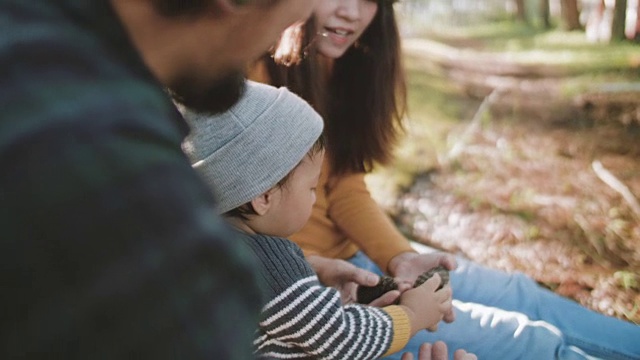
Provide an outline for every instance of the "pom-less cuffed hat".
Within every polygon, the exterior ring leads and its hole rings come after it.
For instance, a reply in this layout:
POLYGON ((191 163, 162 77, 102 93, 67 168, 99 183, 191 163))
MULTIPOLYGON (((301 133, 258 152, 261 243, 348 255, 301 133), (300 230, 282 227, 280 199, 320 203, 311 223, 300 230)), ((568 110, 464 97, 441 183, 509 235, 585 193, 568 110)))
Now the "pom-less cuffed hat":
POLYGON ((323 122, 320 116, 307 102, 285 88, 277 88, 247 80, 245 92, 241 98, 230 110, 218 115, 204 115, 182 109, 183 114, 191 128, 191 132, 183 144, 183 149, 191 161, 192 165, 201 175, 216 197, 218 213, 224 213, 246 203, 270 189, 294 169, 309 151, 322 132, 323 122))

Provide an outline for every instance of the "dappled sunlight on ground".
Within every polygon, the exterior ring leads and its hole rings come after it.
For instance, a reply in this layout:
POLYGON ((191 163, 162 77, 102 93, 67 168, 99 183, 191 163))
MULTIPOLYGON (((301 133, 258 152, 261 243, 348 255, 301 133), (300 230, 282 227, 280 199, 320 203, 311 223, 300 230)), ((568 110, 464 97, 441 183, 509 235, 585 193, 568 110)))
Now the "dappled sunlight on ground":
POLYGON ((409 75, 409 113, 407 133, 399 145, 395 164, 378 170, 367 179, 375 198, 394 218, 400 229, 410 238, 437 248, 461 254, 487 266, 508 271, 524 272, 554 291, 599 312, 640 324, 640 137, 640 82, 636 64, 629 64, 630 55, 637 56, 637 45, 595 46, 590 45, 570 46, 572 41, 563 34, 550 45, 548 34, 515 33, 524 48, 515 56, 503 44, 504 40, 513 41, 513 33, 501 31, 498 37, 478 35, 474 32, 453 36, 447 32, 435 37, 404 39, 404 62, 409 75), (569 50, 583 62, 556 57, 558 51, 569 50), (534 62, 529 54, 537 50, 534 62))
POLYGON ((495 120, 475 130, 455 158, 449 158, 438 169, 419 176, 398 200, 392 210, 400 227, 413 238, 436 247, 463 254, 480 263, 507 271, 523 271, 555 291, 603 313, 640 323, 640 214, 635 214, 630 205, 622 196, 599 178, 591 165, 596 159, 634 194, 640 194, 640 136, 640 128, 601 124, 557 124, 502 120, 495 120))

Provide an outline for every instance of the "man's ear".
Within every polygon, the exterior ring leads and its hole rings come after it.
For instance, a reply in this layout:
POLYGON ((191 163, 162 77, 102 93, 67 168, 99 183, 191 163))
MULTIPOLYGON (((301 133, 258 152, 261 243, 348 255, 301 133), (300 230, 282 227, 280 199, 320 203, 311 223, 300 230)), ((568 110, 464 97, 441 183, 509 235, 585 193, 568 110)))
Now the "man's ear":
POLYGON ((266 214, 269 210, 273 203, 274 190, 273 188, 260 195, 251 200, 251 204, 254 210, 257 214, 261 216, 266 214))

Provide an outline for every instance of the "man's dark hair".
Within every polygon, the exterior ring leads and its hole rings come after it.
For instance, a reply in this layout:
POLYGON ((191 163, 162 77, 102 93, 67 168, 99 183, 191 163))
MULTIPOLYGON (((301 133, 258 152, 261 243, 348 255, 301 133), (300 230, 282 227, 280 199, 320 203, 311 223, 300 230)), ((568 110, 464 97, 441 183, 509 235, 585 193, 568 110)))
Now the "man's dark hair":
POLYGON ((194 15, 210 6, 213 2, 213 0, 152 0, 157 9, 162 15, 167 16, 173 16, 194 15))
MULTIPOLYGON (((165 16, 183 16, 196 15, 200 12, 212 6, 215 0, 153 0, 154 4, 160 13, 165 16)), ((275 3, 280 0, 230 0, 237 5, 245 5, 253 2, 259 5, 269 5, 275 3)))

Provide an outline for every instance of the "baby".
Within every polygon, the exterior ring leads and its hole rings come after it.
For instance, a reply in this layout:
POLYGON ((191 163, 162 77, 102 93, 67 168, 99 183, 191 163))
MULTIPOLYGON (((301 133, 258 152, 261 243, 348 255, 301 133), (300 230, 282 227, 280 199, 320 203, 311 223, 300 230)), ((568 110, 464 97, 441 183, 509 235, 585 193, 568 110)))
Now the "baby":
POLYGON ((247 244, 256 257, 266 296, 259 321, 254 345, 259 356, 285 358, 374 359, 399 351, 417 331, 435 326, 451 308, 451 290, 449 286, 436 290, 441 280, 438 275, 423 284, 402 294, 398 305, 379 308, 358 304, 342 304, 337 290, 320 284, 314 272, 305 259, 300 248, 286 238, 301 228, 309 218, 315 199, 315 190, 321 170, 324 153, 322 140, 323 120, 304 100, 285 89, 247 81, 246 93, 235 106, 223 114, 214 116, 183 112, 193 131, 182 146, 194 165, 218 200, 218 211, 238 232, 238 239, 247 244))

